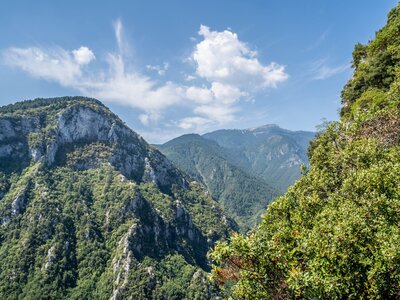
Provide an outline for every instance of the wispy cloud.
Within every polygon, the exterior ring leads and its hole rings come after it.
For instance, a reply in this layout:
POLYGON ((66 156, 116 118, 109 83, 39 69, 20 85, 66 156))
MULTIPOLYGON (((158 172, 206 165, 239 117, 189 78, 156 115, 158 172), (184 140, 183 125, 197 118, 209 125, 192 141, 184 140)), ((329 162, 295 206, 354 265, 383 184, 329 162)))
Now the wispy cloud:
POLYGON ((130 54, 132 50, 131 46, 127 41, 127 39, 124 30, 123 24, 120 18, 119 18, 113 22, 113 25, 115 37, 117 44, 119 54, 124 55, 130 54))
MULTIPOLYGON (((165 121, 182 130, 198 131, 211 126, 224 124, 234 121, 240 109, 241 100, 252 98, 254 94, 269 88, 274 88, 288 78, 285 67, 276 63, 263 64, 259 61, 257 52, 253 50, 245 43, 239 40, 237 34, 229 30, 219 32, 202 25, 198 33, 201 38, 196 44, 189 58, 195 66, 193 73, 186 76, 186 80, 182 82, 160 81, 152 78, 139 71, 129 60, 131 47, 126 38, 122 22, 119 18, 113 24, 118 51, 107 53, 105 57, 107 68, 93 72, 94 68, 92 62, 98 59, 93 51, 85 45, 73 50, 66 50, 60 47, 46 48, 31 47, 25 48, 12 47, 2 51, 3 61, 11 66, 18 67, 34 77, 56 82, 62 86, 75 89, 86 95, 136 108, 142 111, 137 117, 144 126, 157 126, 158 120, 163 119, 163 112, 174 105, 187 110, 187 115, 176 120, 171 119, 165 121)), ((147 69, 164 76, 169 67, 168 62, 161 65, 146 65, 147 69)))
POLYGON ((318 36, 318 38, 305 50, 309 51, 319 47, 326 39, 329 34, 330 30, 331 29, 327 29, 318 36))
POLYGON ((149 70, 157 72, 158 75, 163 76, 164 76, 166 72, 169 68, 169 64, 168 62, 164 62, 163 65, 146 65, 146 68, 149 70))
POLYGON ((211 121, 207 118, 197 117, 185 117, 187 118, 182 118, 178 123, 178 127, 179 127, 186 130, 187 129, 192 129, 194 125, 196 128, 201 130, 202 127, 207 127, 207 126, 210 122, 211 121))
POLYGON ((328 64, 328 59, 325 58, 312 62, 310 66, 309 73, 312 79, 319 80, 323 80, 350 70, 350 64, 342 64, 334 66, 328 64))
POLYGON ((77 90, 84 94, 104 100, 141 109, 148 115, 149 119, 155 120, 162 110, 169 106, 177 104, 183 101, 185 88, 181 85, 170 82, 159 84, 149 77, 137 71, 133 65, 126 62, 124 55, 129 47, 124 38, 122 22, 118 20, 113 23, 115 35, 119 51, 107 53, 105 60, 109 67, 96 73, 90 72, 90 64, 95 58, 94 52, 85 46, 69 51, 60 47, 45 49, 32 47, 28 48, 9 48, 3 51, 3 61, 9 65, 18 67, 34 77, 56 82, 65 87, 69 87, 77 90))
POLYGON ((12 47, 3 52, 3 59, 7 64, 18 67, 32 76, 43 79, 55 81, 64 86, 79 85, 79 79, 82 75, 82 69, 84 64, 74 55, 74 51, 80 51, 78 49, 71 52, 60 48, 56 48, 45 50, 36 47, 26 48, 20 48, 12 47))

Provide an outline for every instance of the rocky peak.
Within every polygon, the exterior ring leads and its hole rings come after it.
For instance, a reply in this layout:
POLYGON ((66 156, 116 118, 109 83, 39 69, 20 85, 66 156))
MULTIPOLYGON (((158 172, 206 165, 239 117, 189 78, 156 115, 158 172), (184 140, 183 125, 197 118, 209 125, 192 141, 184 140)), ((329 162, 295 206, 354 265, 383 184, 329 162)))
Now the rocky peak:
POLYGON ((184 177, 162 154, 147 144, 144 139, 128 127, 114 114, 97 100, 81 97, 66 97, 50 100, 40 99, 18 103, 0 108, 0 158, 13 160, 19 157, 25 159, 29 156, 32 161, 39 161, 48 166, 64 164, 76 165, 80 169, 91 168, 99 163, 109 163, 125 176, 136 181, 150 181, 156 183, 161 187, 169 187, 173 184, 186 185, 186 181, 175 179, 184 177), (94 145, 101 145, 94 150, 95 161, 83 156, 94 145))
POLYGON ((55 98, 21 102, 0 108, 0 263, 0 278, 8 278, 1 282, 0 298, 26 298, 27 292, 31 298, 155 299, 161 296, 160 291, 173 289, 177 293, 191 293, 195 290, 209 290, 209 282, 201 282, 209 269, 207 253, 217 240, 227 237, 237 225, 226 217, 218 205, 205 191, 201 185, 188 182, 185 176, 164 156, 123 123, 118 117, 96 100, 78 97, 55 98), (16 278, 18 273, 18 287, 11 278, 16 278), (51 291, 51 296, 47 295, 44 291, 51 291), (164 271, 166 267, 173 271, 164 271))

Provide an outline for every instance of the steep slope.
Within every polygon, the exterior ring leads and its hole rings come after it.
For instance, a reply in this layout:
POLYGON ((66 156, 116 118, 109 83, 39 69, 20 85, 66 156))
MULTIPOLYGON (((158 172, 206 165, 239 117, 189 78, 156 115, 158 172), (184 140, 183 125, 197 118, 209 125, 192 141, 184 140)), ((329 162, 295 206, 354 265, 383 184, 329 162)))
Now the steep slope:
POLYGON ((52 99, 39 99, 0 107, 0 299, 7 299, 128 299, 210 299, 216 294, 207 282, 205 273, 208 269, 207 251, 217 240, 228 236, 235 224, 225 216, 203 188, 196 183, 192 183, 159 152, 150 146, 97 100, 78 97, 67 97, 52 99))
POLYGON ((244 231, 256 224, 259 219, 260 214, 264 212, 268 204, 277 196, 277 192, 261 179, 250 175, 240 168, 232 163, 233 159, 229 152, 220 146, 215 142, 195 134, 190 134, 179 137, 164 144, 156 147, 165 155, 179 168, 194 178, 205 184, 210 192, 219 202, 227 213, 235 219, 244 231))
POLYGON ((303 131, 291 131, 283 129, 275 125, 266 125, 259 127, 250 129, 238 130, 220 130, 205 134, 204 137, 212 140, 218 143, 223 148, 229 149, 235 159, 235 163, 239 165, 253 175, 261 177, 269 184, 282 193, 286 191, 287 187, 294 183, 300 176, 300 168, 301 164, 308 165, 307 155, 307 151, 309 143, 314 136, 314 133, 303 131))
POLYGON ((400 4, 389 13, 387 25, 376 33, 375 39, 366 45, 357 44, 353 53, 354 74, 343 90, 341 120, 327 125, 312 143, 309 153, 310 165, 308 172, 283 196, 270 205, 259 227, 247 236, 235 236, 230 244, 224 243, 217 246, 212 256, 220 265, 215 267, 214 274, 220 282, 234 281, 233 296, 242 299, 400 299, 400 94, 400 4))

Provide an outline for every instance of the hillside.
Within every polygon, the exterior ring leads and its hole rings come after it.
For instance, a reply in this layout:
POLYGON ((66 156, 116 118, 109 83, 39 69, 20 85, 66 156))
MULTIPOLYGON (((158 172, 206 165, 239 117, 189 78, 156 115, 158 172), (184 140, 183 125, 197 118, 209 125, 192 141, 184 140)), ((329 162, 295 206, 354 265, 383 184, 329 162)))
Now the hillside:
POLYGON ((21 102, 0 107, 0 299, 210 299, 218 294, 206 279, 209 268, 206 253, 217 240, 227 237, 236 227, 235 223, 225 216, 217 204, 199 184, 192 183, 159 152, 148 144, 108 109, 97 100, 80 97, 65 97, 21 102))
POLYGON ((274 189, 261 179, 250 175, 241 168, 235 165, 235 160, 227 149, 220 146, 214 141, 195 134, 189 134, 174 139, 162 145, 157 146, 159 150, 171 160, 178 167, 192 177, 203 183, 208 189, 213 197, 217 199, 227 213, 236 220, 243 230, 247 230, 258 222, 260 216, 265 210, 266 206, 279 194, 274 189))
POLYGON ((244 231, 258 223, 268 204, 284 191, 300 177, 301 165, 308 165, 307 150, 310 140, 314 137, 314 133, 302 131, 291 131, 283 129, 275 125, 266 125, 261 127, 241 130, 219 130, 202 135, 190 134, 179 137, 156 147, 182 170, 192 177, 201 182, 207 187, 213 197, 219 201, 226 212, 235 219, 244 231))
POLYGON ((235 235, 230 243, 221 243, 215 249, 212 256, 217 264, 214 269, 214 276, 219 284, 230 283, 234 297, 244 299, 400 299, 400 293, 400 77, 400 4, 389 13, 387 24, 376 33, 376 38, 365 45, 356 44, 353 54, 354 74, 342 91, 342 106, 340 122, 326 124, 325 129, 318 133, 309 150, 310 165, 306 173, 285 194, 270 205, 260 225, 246 236, 235 235))
POLYGON ((310 142, 314 136, 314 133, 305 131, 291 131, 283 129, 276 125, 271 124, 255 128, 240 130, 220 130, 205 134, 204 137, 216 142, 222 147, 229 150, 233 154, 235 163, 245 169, 248 173, 263 179, 270 185, 282 193, 300 177, 300 166, 303 164, 308 165, 307 150, 310 142))

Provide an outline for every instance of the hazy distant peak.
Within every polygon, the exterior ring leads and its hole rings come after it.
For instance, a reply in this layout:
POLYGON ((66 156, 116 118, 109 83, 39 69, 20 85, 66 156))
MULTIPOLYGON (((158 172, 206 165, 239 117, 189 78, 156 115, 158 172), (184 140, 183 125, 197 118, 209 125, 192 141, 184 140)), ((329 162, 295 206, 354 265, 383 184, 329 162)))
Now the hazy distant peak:
POLYGON ((268 124, 264 125, 261 126, 257 127, 256 127, 245 129, 243 130, 249 132, 254 132, 263 131, 267 129, 276 128, 281 128, 276 124, 268 124))

